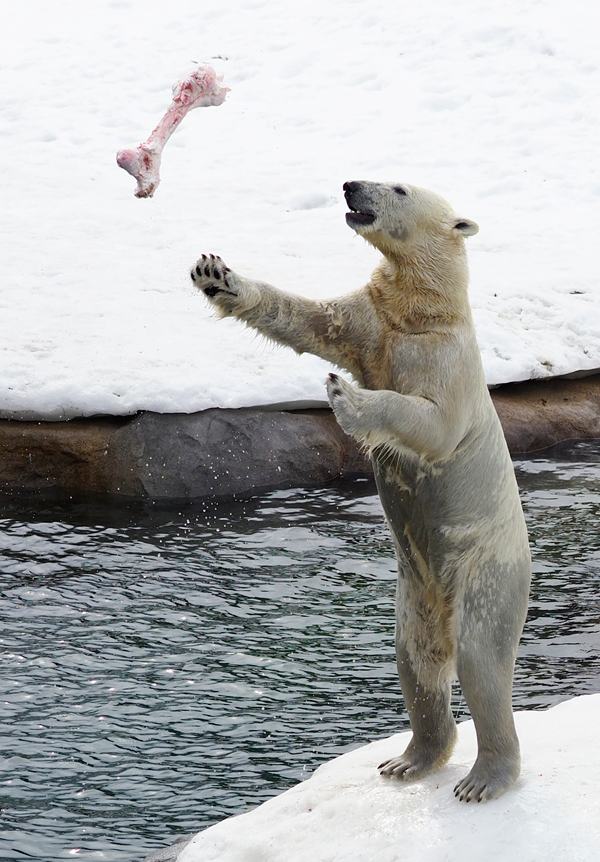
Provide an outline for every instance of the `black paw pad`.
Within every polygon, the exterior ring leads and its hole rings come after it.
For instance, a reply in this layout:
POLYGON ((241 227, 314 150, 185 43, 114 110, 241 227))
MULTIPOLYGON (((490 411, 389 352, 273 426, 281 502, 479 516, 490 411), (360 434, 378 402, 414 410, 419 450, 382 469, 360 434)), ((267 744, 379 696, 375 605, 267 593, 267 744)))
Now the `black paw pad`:
POLYGON ((210 285, 210 286, 204 289, 204 294, 210 297, 214 297, 216 294, 220 292, 220 288, 216 285, 210 285))

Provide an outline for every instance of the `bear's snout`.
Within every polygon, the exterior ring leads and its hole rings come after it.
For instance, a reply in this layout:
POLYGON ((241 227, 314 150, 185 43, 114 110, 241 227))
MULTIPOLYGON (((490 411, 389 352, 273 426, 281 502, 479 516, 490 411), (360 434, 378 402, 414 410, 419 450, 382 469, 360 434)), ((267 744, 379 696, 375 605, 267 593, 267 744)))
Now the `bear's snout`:
POLYGON ((343 188, 346 201, 351 212, 346 214, 346 220, 348 225, 355 230, 372 225, 375 220, 376 216, 372 209, 372 205, 365 192, 365 183, 358 181, 352 181, 344 183, 343 188))
POLYGON ((350 209, 358 209, 361 203, 360 198, 364 183, 357 181, 349 181, 344 183, 343 188, 345 198, 350 209))

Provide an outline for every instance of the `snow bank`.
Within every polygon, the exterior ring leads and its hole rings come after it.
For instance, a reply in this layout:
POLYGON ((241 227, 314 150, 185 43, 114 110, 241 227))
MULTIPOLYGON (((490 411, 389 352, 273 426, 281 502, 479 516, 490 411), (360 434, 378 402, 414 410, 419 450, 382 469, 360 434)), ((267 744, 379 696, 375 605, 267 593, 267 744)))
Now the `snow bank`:
POLYGON ((411 735, 407 732, 361 747, 320 767, 311 778, 246 814, 224 821, 198 834, 180 855, 177 862, 305 862, 312 859, 322 862, 465 862, 538 862, 542 860, 571 860, 595 862, 600 858, 600 747, 597 740, 600 723, 600 693, 567 701, 545 712, 522 712, 515 714, 523 755, 522 774, 515 787, 496 800, 479 805, 458 803, 451 790, 469 769, 477 751, 473 722, 461 723, 457 748, 449 764, 425 780, 408 785, 380 778, 375 765, 403 749, 411 735))
POLYGON ((209 8, 183 0, 148 7, 144 0, 31 2, 14 6, 0 29, 2 104, 0 123, 4 169, 0 177, 0 225, 4 238, 0 267, 0 416, 57 418, 98 413, 126 414, 141 409, 170 412, 296 401, 324 401, 325 362, 269 346, 234 321, 217 322, 189 284, 188 269, 201 252, 218 252, 233 269, 312 297, 340 294, 363 284, 379 257, 345 226, 342 183, 349 179, 401 180, 434 189, 482 228, 469 242, 473 304, 489 384, 600 367, 597 219, 600 190, 598 160, 600 63, 587 0, 523 3, 519 0, 427 0, 415 5, 383 0, 375 7, 349 0, 343 6, 278 0, 232 1, 209 8), (194 62, 212 64, 232 90, 218 111, 194 111, 172 138, 162 160, 160 195, 143 201, 132 197, 130 178, 114 164, 116 150, 143 137, 164 111, 173 81, 196 66, 194 62))

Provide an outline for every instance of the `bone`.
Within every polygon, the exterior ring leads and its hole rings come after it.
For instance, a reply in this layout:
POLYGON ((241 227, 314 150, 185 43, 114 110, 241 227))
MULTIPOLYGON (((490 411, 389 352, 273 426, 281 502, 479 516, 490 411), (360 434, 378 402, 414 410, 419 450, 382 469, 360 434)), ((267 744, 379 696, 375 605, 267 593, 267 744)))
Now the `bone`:
POLYGON ((167 111, 147 140, 133 149, 129 148, 119 150, 116 157, 118 165, 134 177, 138 183, 134 195, 139 198, 152 197, 160 182, 159 170, 163 150, 167 142, 189 111, 195 108, 222 105, 230 88, 222 86, 222 79, 211 66, 202 65, 185 78, 173 85, 173 100, 167 111))

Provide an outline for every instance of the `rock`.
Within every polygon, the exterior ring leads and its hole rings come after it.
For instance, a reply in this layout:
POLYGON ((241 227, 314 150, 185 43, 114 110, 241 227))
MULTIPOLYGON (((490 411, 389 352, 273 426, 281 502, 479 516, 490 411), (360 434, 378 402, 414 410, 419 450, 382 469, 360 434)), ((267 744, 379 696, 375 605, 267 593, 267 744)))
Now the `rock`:
POLYGON ((548 448, 563 441, 600 438, 600 374, 576 379, 557 378, 541 381, 531 381, 499 387, 490 392, 502 425, 512 455, 529 453, 548 448))
POLYGON ((106 469, 109 449, 115 433, 130 422, 129 418, 95 418, 91 419, 76 419, 66 422, 23 422, 15 420, 0 420, 0 487, 34 490, 54 488, 73 493, 89 491, 108 492, 114 490, 106 469))
POLYGON ((360 455, 353 441, 343 433, 329 410, 302 411, 298 413, 263 411, 250 409, 232 410, 211 409, 194 415, 145 413, 114 435, 114 455, 124 466, 131 452, 135 466, 131 469, 130 482, 135 477, 137 496, 183 498, 211 496, 217 498, 258 493, 270 488, 320 485, 336 477, 363 474, 371 469, 368 459, 360 455))
MULTIPOLYGON (((26 422, 0 419, 0 487, 32 490, 57 489, 72 495, 87 493, 114 494, 130 497, 175 499, 245 497, 275 488, 321 485, 336 478, 371 474, 370 462, 341 430, 330 410, 320 409, 290 411, 250 408, 242 409, 213 409, 193 414, 159 414, 147 412, 131 417, 96 417, 59 422, 26 422)), ((512 454, 524 454, 544 449, 566 440, 600 438, 600 375, 573 380, 556 379, 507 385, 491 391, 512 454)))
POLYGON ((0 421, 0 484, 7 488, 43 489, 59 488, 70 494, 89 493, 109 493, 142 498, 186 498, 247 496, 278 487, 316 486, 339 477, 370 473, 370 462, 342 431, 329 409, 292 412, 251 409, 229 410, 213 409, 194 414, 167 414, 145 413, 126 419, 91 418, 59 423, 0 421))

